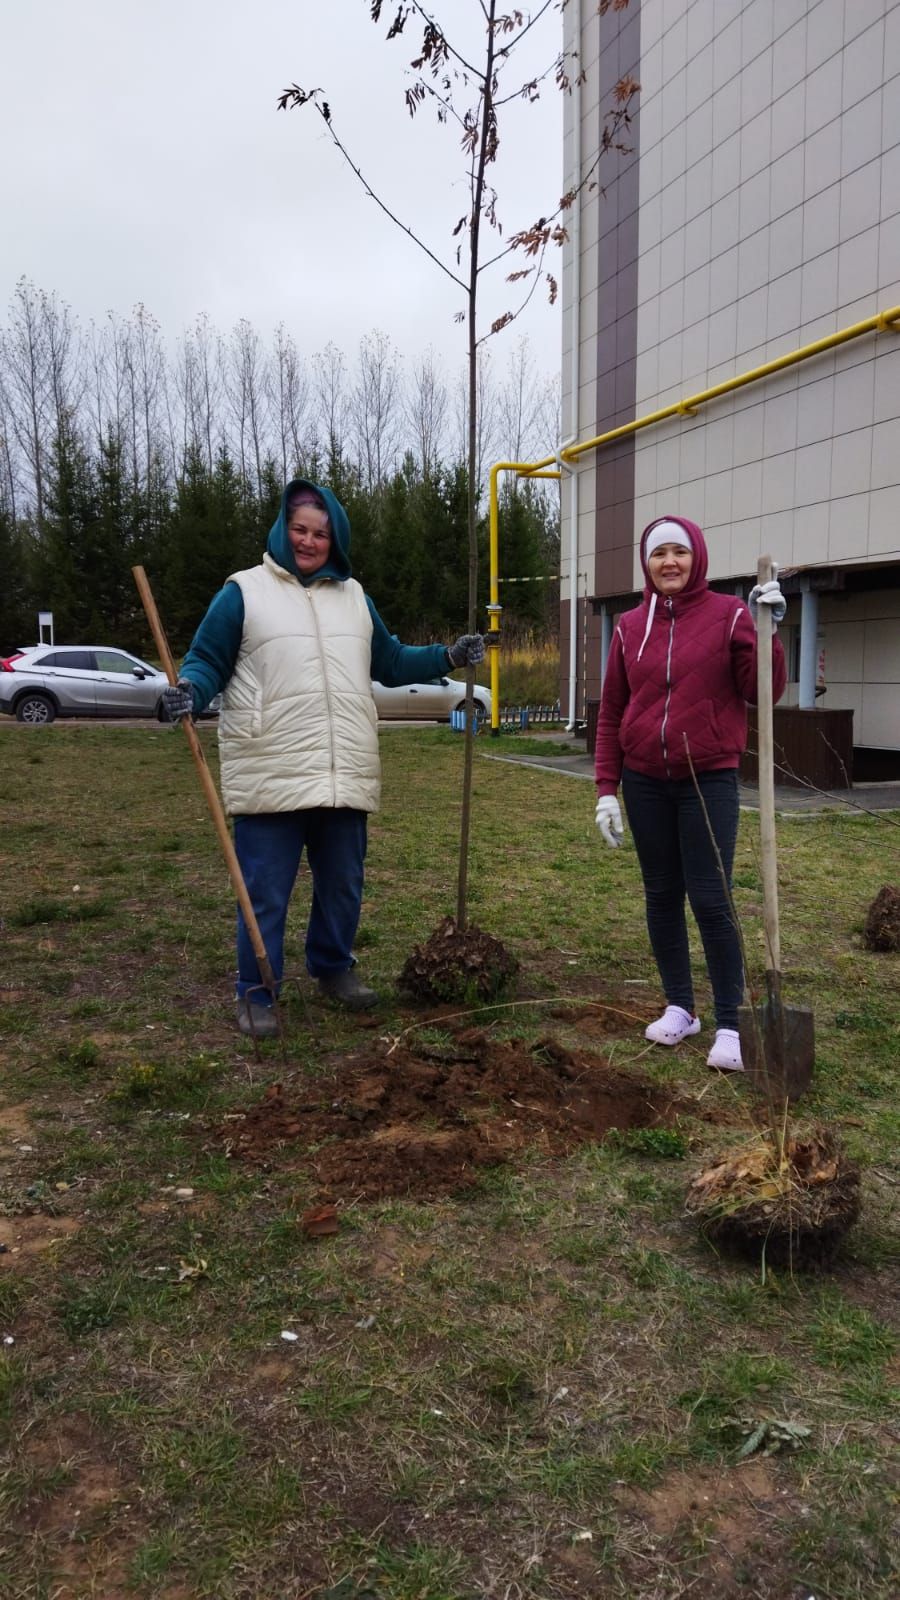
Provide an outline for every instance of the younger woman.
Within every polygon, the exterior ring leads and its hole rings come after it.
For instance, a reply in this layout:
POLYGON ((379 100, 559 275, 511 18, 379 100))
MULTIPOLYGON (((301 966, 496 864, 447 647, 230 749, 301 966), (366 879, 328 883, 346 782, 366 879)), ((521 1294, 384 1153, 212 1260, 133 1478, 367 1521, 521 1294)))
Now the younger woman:
MULTIPOLYGON (((685 908, 687 896, 699 928, 714 999, 716 1031, 707 1065, 721 1071, 742 1070, 737 1012, 744 993, 742 955, 723 874, 730 885, 739 814, 737 768, 746 744, 746 702, 756 702, 757 638, 754 622, 757 604, 770 605, 774 624, 783 618, 786 602, 776 581, 751 590, 749 603, 707 587, 708 548, 698 525, 682 517, 666 517, 651 523, 642 535, 640 553, 646 584, 642 604, 621 617, 614 632, 600 704, 596 738, 597 826, 609 846, 619 846, 624 830, 616 791, 620 783, 643 877, 648 931, 667 1002, 663 1015, 645 1030, 649 1041, 671 1047, 702 1027, 695 1013, 685 908)), ((786 672, 782 643, 773 634, 773 694, 776 701, 785 690, 786 672)))

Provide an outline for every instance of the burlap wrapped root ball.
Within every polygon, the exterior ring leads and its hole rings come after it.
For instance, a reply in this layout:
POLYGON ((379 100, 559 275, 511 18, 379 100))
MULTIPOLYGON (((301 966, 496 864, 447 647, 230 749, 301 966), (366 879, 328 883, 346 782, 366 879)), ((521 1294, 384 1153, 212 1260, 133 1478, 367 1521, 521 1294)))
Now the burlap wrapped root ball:
POLYGON ((900 952, 900 888, 886 884, 880 890, 868 909, 863 935, 863 945, 869 950, 881 952, 900 952))
POLYGON ((504 991, 518 970, 518 962, 500 941, 472 924, 461 930, 453 917, 446 917, 423 945, 416 946, 406 961, 398 979, 399 990, 411 998, 428 1003, 456 1002, 470 1004, 492 1000, 504 991))

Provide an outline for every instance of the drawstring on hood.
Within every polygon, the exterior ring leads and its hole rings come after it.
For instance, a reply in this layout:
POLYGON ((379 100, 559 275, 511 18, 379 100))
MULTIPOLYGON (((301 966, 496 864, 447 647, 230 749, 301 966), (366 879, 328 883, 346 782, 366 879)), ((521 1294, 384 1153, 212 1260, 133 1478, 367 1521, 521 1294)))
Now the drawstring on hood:
POLYGON ((651 631, 658 595, 654 588, 649 605, 647 619, 643 638, 638 653, 637 659, 639 662, 651 631))
POLYGON ((350 545, 350 525, 346 510, 330 489, 301 478, 295 478, 284 487, 279 514, 268 535, 267 553, 275 563, 304 586, 325 579, 344 581, 351 577, 352 571, 349 555, 350 545), (305 576, 298 572, 288 533, 288 507, 291 500, 303 490, 319 498, 328 516, 331 538, 331 544, 327 561, 313 574, 305 576))
POLYGON ((659 594, 649 574, 648 555, 661 543, 675 542, 680 531, 684 536, 685 545, 693 551, 693 561, 690 573, 681 595, 707 589, 708 551, 702 531, 697 524, 685 518, 665 516, 653 520, 642 533, 640 547, 640 558, 645 579, 644 602, 647 606, 647 616, 643 637, 637 656, 639 662, 651 632, 659 594), (665 533, 664 539, 652 536, 665 533))

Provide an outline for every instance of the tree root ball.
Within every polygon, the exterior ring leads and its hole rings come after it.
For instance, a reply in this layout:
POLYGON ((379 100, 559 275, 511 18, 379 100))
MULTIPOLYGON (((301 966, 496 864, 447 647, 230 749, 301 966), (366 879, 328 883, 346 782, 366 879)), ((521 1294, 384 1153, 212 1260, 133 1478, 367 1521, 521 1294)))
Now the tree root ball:
POLYGON ((787 1138, 781 1168, 770 1135, 762 1135, 740 1149, 725 1155, 693 1179, 686 1198, 686 1213, 697 1222, 703 1235, 725 1249, 763 1259, 769 1264, 794 1267, 824 1265, 832 1256, 843 1236, 858 1218, 860 1206, 860 1175, 858 1167, 846 1156, 837 1137, 827 1128, 815 1127, 787 1138))
POLYGON ((890 885, 884 885, 871 904, 868 911, 863 936, 864 947, 872 951, 893 952, 900 950, 900 888, 890 885))
POLYGON ((424 944, 415 948, 407 959, 398 979, 399 990, 413 999, 430 1003, 487 1001, 496 998, 518 970, 518 962, 499 940, 472 924, 463 929, 458 928, 455 919, 447 916, 424 944))

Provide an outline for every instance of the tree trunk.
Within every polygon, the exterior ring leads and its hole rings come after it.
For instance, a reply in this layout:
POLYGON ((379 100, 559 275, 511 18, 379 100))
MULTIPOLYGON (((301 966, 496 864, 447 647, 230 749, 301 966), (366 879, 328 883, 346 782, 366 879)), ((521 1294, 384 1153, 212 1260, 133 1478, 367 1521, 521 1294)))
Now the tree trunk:
MULTIPOLYGON (((481 125, 474 184, 470 240, 468 300, 468 390, 469 404, 468 427, 468 537, 469 547, 467 632, 476 632, 478 561, 476 510, 477 480, 477 300, 480 222, 488 144, 492 122, 492 103, 495 41, 494 32, 496 0, 489 0, 487 11, 488 43, 481 113, 481 125)), ((474 728, 474 667, 466 667, 465 744, 457 899, 457 927, 462 931, 467 925, 467 894, 474 728)))

